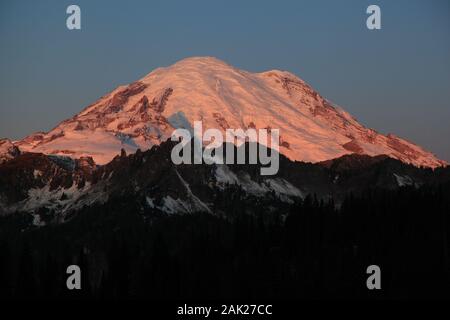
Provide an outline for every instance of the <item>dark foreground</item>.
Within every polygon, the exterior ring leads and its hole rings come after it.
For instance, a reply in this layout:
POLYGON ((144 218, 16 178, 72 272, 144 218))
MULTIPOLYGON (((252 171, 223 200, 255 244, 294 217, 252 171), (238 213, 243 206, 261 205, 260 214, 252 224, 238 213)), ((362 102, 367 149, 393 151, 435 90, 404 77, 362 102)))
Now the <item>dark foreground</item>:
POLYGON ((450 299, 450 263, 449 240, 450 185, 446 183, 440 185, 416 187, 403 187, 396 190, 368 190, 356 196, 348 195, 339 209, 334 203, 315 200, 313 196, 289 206, 265 212, 263 208, 257 208, 253 214, 245 214, 240 206, 238 190, 224 194, 229 204, 228 215, 220 217, 209 214, 157 215, 144 211, 130 196, 114 199, 105 204, 84 209, 68 223, 37 228, 29 226, 29 215, 15 215, 2 218, 0 225, 0 292, 1 298, 76 299, 107 299, 112 298, 170 300, 184 301, 196 299, 215 301, 234 299, 272 301, 299 299, 450 299), (82 271, 82 289, 69 291, 66 286, 66 267, 72 264, 78 264, 82 271), (381 268, 381 290, 368 290, 366 268, 373 263, 381 268))

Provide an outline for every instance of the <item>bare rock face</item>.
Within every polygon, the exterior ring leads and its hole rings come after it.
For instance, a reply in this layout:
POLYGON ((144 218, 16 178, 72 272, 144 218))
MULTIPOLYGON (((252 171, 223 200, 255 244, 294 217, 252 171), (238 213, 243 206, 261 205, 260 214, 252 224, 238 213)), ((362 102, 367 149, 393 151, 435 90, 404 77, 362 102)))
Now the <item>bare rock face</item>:
POLYGON ((0 164, 1 164, 16 157, 20 155, 20 149, 11 142, 10 140, 6 139, 1 139, 0 142, 0 164))
POLYGON ((147 86, 140 81, 133 83, 113 95, 113 97, 109 100, 105 109, 105 113, 112 113, 119 112, 126 103, 130 97, 139 93, 143 91, 147 86))
POLYGON ((351 141, 344 144, 343 147, 347 150, 351 151, 351 152, 359 154, 363 154, 364 152, 364 151, 358 144, 356 140, 351 140, 351 141))
POLYGON ((15 143, 22 151, 39 152, 75 158, 92 157, 96 164, 105 165, 124 149, 129 155, 139 149, 146 150, 167 140, 175 128, 167 119, 173 119, 182 113, 192 128, 194 121, 202 121, 204 130, 214 128, 224 131, 228 129, 275 128, 280 130, 280 152, 288 158, 297 161, 320 162, 354 153, 372 156, 385 155, 414 165, 434 168, 448 164, 421 147, 393 135, 384 135, 362 125, 348 113, 323 97, 304 81, 289 72, 276 70, 259 73, 253 73, 235 68, 217 59, 209 57, 195 57, 182 60, 168 67, 156 69, 138 81, 119 87, 89 106, 73 117, 62 122, 49 132, 33 134, 15 143))

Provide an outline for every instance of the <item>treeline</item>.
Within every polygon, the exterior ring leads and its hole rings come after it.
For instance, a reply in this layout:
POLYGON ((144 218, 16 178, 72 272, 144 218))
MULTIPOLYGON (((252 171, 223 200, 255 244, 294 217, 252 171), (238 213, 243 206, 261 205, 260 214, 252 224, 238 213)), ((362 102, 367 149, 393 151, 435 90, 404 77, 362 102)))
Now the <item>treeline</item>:
POLYGON ((370 190, 357 197, 349 195, 341 205, 309 197, 298 203, 269 210, 256 204, 252 213, 240 205, 238 190, 222 195, 218 201, 228 201, 229 205, 225 217, 202 213, 189 215, 158 215, 145 209, 136 201, 124 198, 112 200, 106 204, 86 208, 69 222, 62 224, 30 229, 24 228, 27 216, 3 217, 0 222, 0 297, 5 298, 109 299, 113 298, 174 299, 244 299, 355 298, 360 299, 423 298, 449 298, 450 272, 449 241, 450 185, 437 187, 403 188, 394 191, 370 190), (66 286, 66 267, 75 263, 81 267, 82 289, 69 291, 66 286), (381 268, 381 291, 369 291, 366 286, 366 268, 373 263, 381 268))

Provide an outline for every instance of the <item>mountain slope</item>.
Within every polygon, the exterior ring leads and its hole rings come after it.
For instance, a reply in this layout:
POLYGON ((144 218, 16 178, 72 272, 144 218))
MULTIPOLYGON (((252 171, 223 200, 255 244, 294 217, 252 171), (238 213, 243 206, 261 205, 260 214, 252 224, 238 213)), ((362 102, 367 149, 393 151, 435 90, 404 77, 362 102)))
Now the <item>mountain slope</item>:
POLYGON ((127 156, 124 152, 105 165, 97 167, 91 158, 72 159, 68 157, 52 156, 36 153, 23 153, 0 165, 0 216, 23 212, 33 220, 28 223, 40 226, 52 222, 64 222, 78 214, 83 208, 106 205, 115 199, 123 203, 131 203, 147 214, 162 214, 206 212, 220 216, 232 215, 236 213, 231 203, 249 213, 261 210, 269 213, 273 209, 282 210, 312 194, 323 200, 333 199, 337 205, 349 194, 358 194, 370 188, 389 190, 407 186, 435 185, 450 182, 450 167, 434 169, 422 169, 385 156, 373 157, 353 154, 315 164, 300 162, 294 162, 283 156, 280 157, 280 169, 276 176, 260 176, 260 165, 206 165, 174 165, 169 157, 175 142, 167 141, 144 152, 139 151, 127 156))
POLYGON ((195 57, 182 60, 169 67, 156 69, 143 78, 127 86, 122 86, 114 90, 70 119, 64 121, 48 133, 37 133, 15 143, 21 150, 26 151, 69 156, 75 158, 90 156, 99 164, 107 163, 124 148, 127 152, 135 152, 138 148, 145 150, 168 139, 175 127, 186 127, 197 121, 203 121, 203 128, 233 129, 262 128, 280 129, 280 152, 292 160, 319 162, 353 153, 375 156, 382 154, 418 166, 436 167, 447 164, 420 147, 393 135, 383 135, 358 123, 352 116, 323 98, 306 83, 291 73, 275 70, 259 73, 252 73, 235 68, 219 60, 209 57, 195 57))
POLYGON ((0 164, 16 157, 20 154, 20 150, 8 139, 0 139, 0 164))

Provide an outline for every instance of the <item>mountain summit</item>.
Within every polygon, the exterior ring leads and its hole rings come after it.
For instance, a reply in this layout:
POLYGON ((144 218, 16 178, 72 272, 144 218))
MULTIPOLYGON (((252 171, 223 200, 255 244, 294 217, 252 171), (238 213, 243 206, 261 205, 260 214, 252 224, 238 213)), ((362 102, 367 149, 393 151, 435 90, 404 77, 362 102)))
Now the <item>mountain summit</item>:
POLYGON ((210 128, 228 129, 269 128, 280 129, 280 152, 292 160, 319 162, 352 153, 374 156, 383 154, 417 166, 438 167, 446 164, 431 153, 416 145, 391 134, 385 136, 358 123, 356 119, 339 107, 332 104, 301 79, 289 72, 274 70, 258 73, 253 73, 238 69, 213 57, 194 57, 182 60, 168 67, 156 69, 138 81, 115 89, 73 117, 62 122, 48 133, 38 132, 14 143, 20 150, 77 158, 90 156, 99 164, 107 163, 124 149, 129 153, 140 149, 145 150, 168 139, 174 128, 192 125, 194 121, 202 121, 204 130, 210 128))

